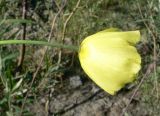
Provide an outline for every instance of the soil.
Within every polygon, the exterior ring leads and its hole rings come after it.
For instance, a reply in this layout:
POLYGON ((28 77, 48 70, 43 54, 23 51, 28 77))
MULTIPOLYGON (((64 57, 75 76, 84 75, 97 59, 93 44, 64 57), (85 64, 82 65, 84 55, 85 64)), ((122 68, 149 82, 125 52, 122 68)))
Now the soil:
MULTIPOLYGON (((134 91, 134 87, 132 87, 132 90, 124 89, 118 93, 114 96, 109 95, 109 94, 102 90, 98 87, 91 81, 82 82, 80 77, 78 76, 74 76, 64 80, 63 84, 60 88, 56 88, 52 89, 52 93, 50 90, 50 95, 46 95, 42 94, 31 107, 30 106, 32 113, 33 111, 36 116, 46 116, 44 115, 53 116, 103 116, 119 116, 122 114, 126 107, 134 91), (77 84, 74 83, 79 83, 77 84)), ((135 96, 134 98, 127 108, 127 109, 124 114, 126 116, 147 116, 148 112, 147 113, 145 109, 141 108, 142 104, 140 101, 140 92, 138 92, 135 96)))

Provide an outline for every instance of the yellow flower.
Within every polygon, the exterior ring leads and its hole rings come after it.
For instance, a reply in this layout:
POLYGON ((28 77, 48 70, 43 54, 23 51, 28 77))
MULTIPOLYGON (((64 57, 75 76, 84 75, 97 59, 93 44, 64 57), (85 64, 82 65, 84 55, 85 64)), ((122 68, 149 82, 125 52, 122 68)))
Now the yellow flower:
POLYGON ((134 47, 136 43, 140 40, 140 32, 138 31, 117 32, 113 32, 114 29, 108 29, 110 30, 105 30, 97 33, 88 37, 82 41, 79 52, 79 57, 81 65, 84 70, 89 77, 98 85, 107 92, 112 95, 113 95, 119 90, 124 87, 125 84, 132 82, 136 79, 137 74, 139 71, 141 67, 141 58, 135 47, 134 47))

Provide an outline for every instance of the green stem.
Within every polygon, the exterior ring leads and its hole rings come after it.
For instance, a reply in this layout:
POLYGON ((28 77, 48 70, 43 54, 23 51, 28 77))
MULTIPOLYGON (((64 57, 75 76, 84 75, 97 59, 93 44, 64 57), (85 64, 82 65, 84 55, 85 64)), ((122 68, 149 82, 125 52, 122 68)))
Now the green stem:
POLYGON ((17 44, 24 44, 28 45, 26 44, 31 45, 38 45, 49 46, 54 47, 67 49, 72 50, 78 52, 78 48, 79 50, 78 46, 68 45, 66 45, 58 43, 53 42, 55 43, 51 43, 43 41, 28 40, 1 40, 0 43, 0 45, 17 44))

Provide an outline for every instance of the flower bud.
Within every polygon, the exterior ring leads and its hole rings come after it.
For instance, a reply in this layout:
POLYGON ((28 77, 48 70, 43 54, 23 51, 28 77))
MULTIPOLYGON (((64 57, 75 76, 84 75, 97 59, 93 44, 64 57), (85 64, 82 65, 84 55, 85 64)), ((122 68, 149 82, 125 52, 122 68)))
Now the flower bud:
POLYGON ((110 30, 104 30, 88 37, 83 40, 80 46, 79 55, 80 62, 83 69, 90 78, 99 86, 107 92, 112 95, 113 95, 118 91, 125 86, 125 84, 133 82, 136 78, 139 71, 141 67, 141 58, 135 47, 135 45, 140 39, 140 32, 138 31, 115 32, 113 32, 110 30))

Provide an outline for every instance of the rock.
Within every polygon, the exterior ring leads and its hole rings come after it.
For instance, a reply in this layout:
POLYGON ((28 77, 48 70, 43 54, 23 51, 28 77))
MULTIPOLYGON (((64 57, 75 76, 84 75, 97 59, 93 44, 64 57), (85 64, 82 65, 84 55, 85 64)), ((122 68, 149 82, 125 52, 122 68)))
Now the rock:
POLYGON ((77 75, 75 76, 70 77, 69 84, 70 82, 70 86, 73 88, 76 88, 82 85, 82 82, 80 76, 77 75))

